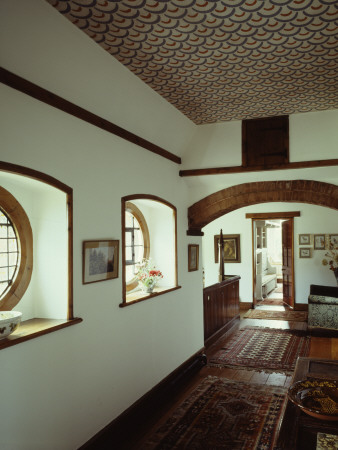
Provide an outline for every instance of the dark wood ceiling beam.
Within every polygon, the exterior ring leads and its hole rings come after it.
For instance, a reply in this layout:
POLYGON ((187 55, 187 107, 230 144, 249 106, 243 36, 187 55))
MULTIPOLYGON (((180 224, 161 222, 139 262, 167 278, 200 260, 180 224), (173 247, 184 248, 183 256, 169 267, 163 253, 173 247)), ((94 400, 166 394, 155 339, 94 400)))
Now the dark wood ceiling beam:
POLYGON ((0 68, 0 81, 4 84, 58 109, 106 131, 158 155, 174 162, 181 165, 181 158, 174 154, 148 141, 89 111, 72 103, 57 95, 3 68, 0 68))
POLYGON ((328 159, 326 160, 305 161, 274 165, 262 165, 251 167, 236 166, 200 169, 181 170, 178 174, 182 177, 196 176, 211 175, 226 174, 243 173, 263 171, 267 171, 286 170, 295 169, 310 168, 332 166, 338 166, 338 159, 328 159))

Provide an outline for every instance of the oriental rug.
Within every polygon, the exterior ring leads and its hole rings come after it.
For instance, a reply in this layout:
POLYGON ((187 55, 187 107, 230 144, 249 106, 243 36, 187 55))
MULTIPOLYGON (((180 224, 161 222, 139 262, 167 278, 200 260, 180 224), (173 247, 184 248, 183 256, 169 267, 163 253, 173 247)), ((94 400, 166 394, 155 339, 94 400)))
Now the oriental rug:
POLYGON ((274 311, 254 309, 250 309, 250 310, 246 312, 243 316, 243 318, 255 319, 272 320, 298 321, 299 322, 307 321, 308 315, 307 311, 295 311, 291 310, 281 311, 274 311))
POLYGON ((309 355, 310 339, 303 330, 288 330, 254 327, 248 327, 242 329, 237 332, 226 341, 223 347, 212 356, 208 363, 209 366, 243 369, 253 369, 258 371, 273 372, 291 372, 294 370, 296 361, 299 356, 305 356, 309 355))
POLYGON ((271 298, 267 298, 261 301, 257 301, 259 302, 256 304, 263 305, 273 305, 282 306, 283 304, 283 299, 271 298))
POLYGON ((286 397, 286 389, 280 387, 231 381, 224 378, 209 376, 202 381, 198 386, 151 435, 147 438, 145 443, 138 448, 142 450, 179 450, 183 449, 192 450, 267 450, 272 449, 280 416, 286 397))

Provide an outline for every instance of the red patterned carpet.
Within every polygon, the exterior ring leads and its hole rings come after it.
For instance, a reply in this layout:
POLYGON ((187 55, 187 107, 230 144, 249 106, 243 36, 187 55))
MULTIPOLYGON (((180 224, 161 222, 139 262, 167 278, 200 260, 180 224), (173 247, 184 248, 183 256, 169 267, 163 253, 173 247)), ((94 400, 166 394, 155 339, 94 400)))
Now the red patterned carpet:
POLYGON ((288 330, 253 327, 248 327, 242 329, 233 335, 226 343, 210 360, 207 365, 211 366, 241 368, 246 369, 251 368, 256 370, 289 371, 294 371, 296 361, 299 356, 308 356, 310 345, 310 337, 306 336, 305 331, 295 330, 288 330))
POLYGON ((274 386, 259 385, 241 382, 235 382, 222 378, 210 376, 201 382, 198 386, 188 397, 156 431, 140 446, 140 450, 178 450, 182 449, 193 450, 272 450, 275 435, 281 412, 286 396, 286 389, 274 386))

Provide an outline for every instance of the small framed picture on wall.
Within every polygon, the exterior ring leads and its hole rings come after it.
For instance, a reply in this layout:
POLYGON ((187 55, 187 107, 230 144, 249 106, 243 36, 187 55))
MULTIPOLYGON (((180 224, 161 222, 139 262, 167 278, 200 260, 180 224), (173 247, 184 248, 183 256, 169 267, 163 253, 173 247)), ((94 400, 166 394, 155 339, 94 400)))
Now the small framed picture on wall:
POLYGON ((299 234, 299 245, 310 245, 310 234, 299 234))
POLYGON ((311 248, 301 247, 303 248, 299 248, 299 257, 302 258, 311 258, 311 248))
POLYGON ((83 284, 92 283, 112 279, 118 277, 119 249, 119 240, 92 240, 92 241, 83 241, 83 284))
POLYGON ((199 267, 199 245, 195 244, 189 244, 188 247, 188 270, 189 272, 193 271, 197 271, 199 267))
POLYGON ((314 237, 314 249, 319 250, 325 250, 325 234, 315 234, 314 237))
POLYGON ((329 237, 329 244, 330 248, 338 248, 338 234, 330 234, 329 237))

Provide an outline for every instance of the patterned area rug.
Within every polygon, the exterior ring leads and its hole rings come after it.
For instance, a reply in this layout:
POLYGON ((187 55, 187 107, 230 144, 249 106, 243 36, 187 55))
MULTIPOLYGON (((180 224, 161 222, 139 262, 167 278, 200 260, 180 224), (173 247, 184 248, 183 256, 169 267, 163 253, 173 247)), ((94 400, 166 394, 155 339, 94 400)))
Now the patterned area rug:
POLYGON ((271 298, 267 298, 263 300, 258 302, 257 304, 262 305, 279 305, 279 306, 283 305, 283 299, 271 298))
POLYGON ((273 448, 273 443, 282 408, 286 397, 286 389, 274 386, 266 386, 233 381, 216 377, 210 376, 205 379, 173 413, 147 440, 139 449, 144 450, 173 450, 178 449, 197 450, 255 450, 268 450, 273 448))
POLYGON ((294 370, 296 361, 299 356, 306 356, 309 354, 310 342, 310 337, 306 336, 305 332, 298 330, 286 330, 255 327, 247 327, 236 332, 214 356, 208 362, 208 366, 226 367, 242 369, 246 369, 251 368, 260 371, 286 372, 294 370))
POLYGON ((255 309, 251 309, 246 313, 244 314, 243 318, 257 319, 274 320, 297 321, 301 322, 303 321, 307 321, 308 315, 307 311, 294 311, 290 310, 284 311, 272 311, 255 309))

